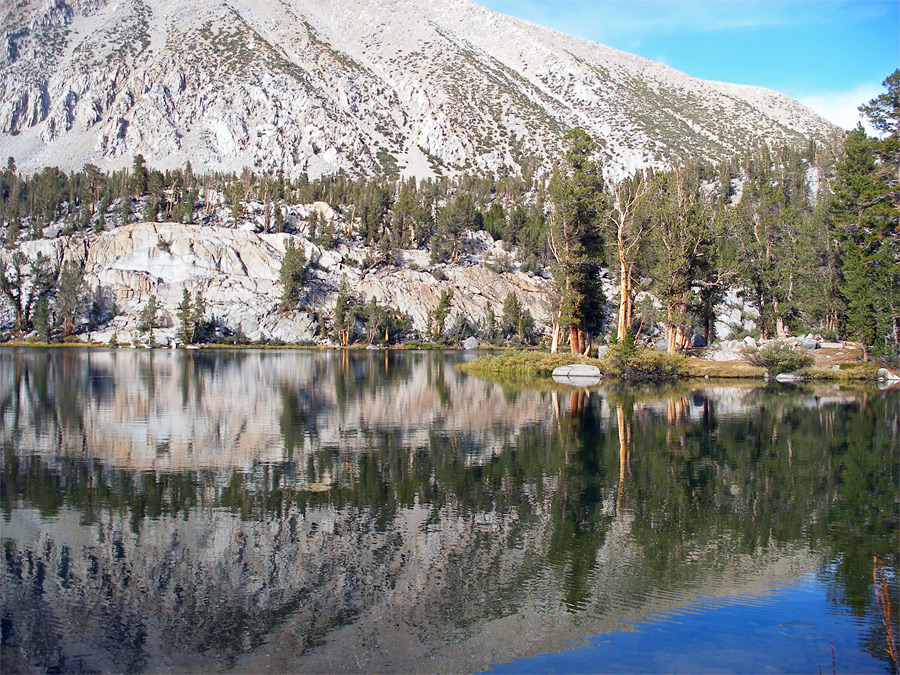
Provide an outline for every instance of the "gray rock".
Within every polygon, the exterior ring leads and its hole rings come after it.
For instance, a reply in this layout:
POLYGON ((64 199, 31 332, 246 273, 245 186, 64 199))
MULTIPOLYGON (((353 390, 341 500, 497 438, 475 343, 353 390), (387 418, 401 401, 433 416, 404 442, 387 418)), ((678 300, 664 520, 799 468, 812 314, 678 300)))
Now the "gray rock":
POLYGON ((601 377, 601 373, 598 367, 584 364, 572 364, 555 368, 552 374, 554 382, 561 384, 566 384, 572 386, 595 386, 599 384, 601 377))
POLYGON ((774 377, 775 381, 785 384, 792 384, 802 382, 804 378, 796 373, 780 373, 774 377))
POLYGON ((600 378, 601 372, 597 366, 585 364, 571 364, 557 367, 553 371, 553 376, 576 378, 593 377, 600 378))
POLYGON ((843 348, 843 344, 839 342, 820 342, 820 348, 827 349, 839 349, 843 348))
POLYGON ((743 356, 740 352, 728 349, 724 349, 720 350, 717 350, 708 357, 710 360, 722 362, 729 362, 742 360, 743 356))
POLYGON ((597 347, 597 358, 601 358, 606 355, 609 349, 609 345, 601 345, 597 347))
POLYGON ((753 349, 757 349, 757 343, 755 339, 751 336, 746 336, 743 340, 744 345, 753 349))
POLYGON ((691 338, 691 346, 694 348, 700 348, 708 346, 704 336, 700 334, 694 334, 691 338))
MULTIPOLYGON (((322 250, 301 236, 282 234, 258 234, 234 228, 163 223, 132 223, 91 238, 88 248, 78 236, 24 241, 19 247, 30 261, 43 253, 58 267, 66 257, 82 262, 91 289, 102 289, 121 317, 116 327, 123 343, 137 336, 138 315, 150 294, 155 295, 162 313, 173 319, 159 334, 174 337, 177 312, 184 290, 201 293, 207 304, 208 313, 230 330, 243 332, 250 340, 269 339, 290 343, 322 341, 320 325, 331 318, 336 299, 335 280, 344 278, 357 295, 394 308, 411 317, 414 329, 424 331, 443 290, 454 289, 453 306, 445 327, 449 331, 464 317, 478 322, 490 306, 498 313, 507 294, 513 292, 535 320, 537 330, 545 330, 553 316, 547 280, 515 272, 500 274, 479 266, 446 266, 447 280, 439 282, 430 275, 404 267, 385 266, 362 276, 358 265, 347 265, 347 260, 359 260, 370 253, 361 244, 322 250), (278 309, 282 289, 278 274, 288 242, 303 248, 308 260, 316 260, 301 307, 316 307, 313 312, 285 312, 278 309), (167 241, 168 252, 158 247, 161 240, 167 241)), ((0 298, 0 326, 12 321, 12 309, 0 298)), ((405 249, 403 258, 428 261, 427 253, 405 249)), ((7 260, 12 253, 0 247, 0 259, 7 260)), ((327 205, 321 204, 320 217, 327 205)))
POLYGON ((818 341, 813 338, 809 337, 805 337, 799 340, 799 346, 803 348, 808 350, 812 350, 819 349, 820 346, 818 341))
POLYGON ((899 376, 886 368, 881 368, 877 371, 876 375, 879 380, 892 381, 900 381, 900 376, 899 376))
POLYGON ((462 348, 466 350, 472 350, 478 348, 479 344, 478 339, 473 336, 466 338, 462 343, 462 348))

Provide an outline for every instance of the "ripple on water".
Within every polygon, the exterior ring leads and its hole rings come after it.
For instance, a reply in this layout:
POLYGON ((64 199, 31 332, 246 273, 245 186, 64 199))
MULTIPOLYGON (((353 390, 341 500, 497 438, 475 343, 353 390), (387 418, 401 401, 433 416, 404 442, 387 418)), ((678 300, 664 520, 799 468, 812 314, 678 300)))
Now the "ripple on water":
POLYGON ((696 596, 682 607, 654 614, 645 621, 625 622, 622 630, 592 635, 587 646, 583 640, 577 648, 554 654, 546 654, 492 666, 493 670, 505 673, 574 672, 637 673, 667 672, 678 673, 711 672, 755 673, 760 672, 784 673, 827 671, 832 669, 832 658, 837 672, 883 673, 886 666, 858 648, 865 638, 864 623, 830 606, 827 586, 810 574, 795 585, 758 594, 732 597, 696 596))

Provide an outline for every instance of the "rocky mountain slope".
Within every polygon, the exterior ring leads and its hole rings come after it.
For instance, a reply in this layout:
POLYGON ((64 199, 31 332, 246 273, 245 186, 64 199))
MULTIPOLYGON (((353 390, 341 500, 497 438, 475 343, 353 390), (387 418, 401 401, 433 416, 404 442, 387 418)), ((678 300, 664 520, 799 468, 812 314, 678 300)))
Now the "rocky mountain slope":
POLYGON ((91 161, 105 167, 124 167, 139 152, 155 167, 176 167, 190 160, 196 170, 239 170, 245 166, 315 176, 336 171, 427 176, 469 168, 501 171, 542 164, 557 154, 562 133, 574 125, 585 127, 599 142, 611 172, 619 173, 689 155, 715 158, 741 151, 762 142, 800 142, 804 136, 825 137, 834 127, 789 97, 765 89, 697 80, 661 64, 492 12, 466 0, 337 0, 325 4, 314 0, 201 0, 183 4, 168 0, 19 0, 0 12, 0 154, 14 156, 22 170, 55 164, 67 170, 91 161))
MULTIPOLYGON (((217 325, 253 340, 279 340, 291 343, 330 340, 330 327, 340 286, 346 283, 357 298, 409 315, 414 330, 425 335, 429 314, 437 307, 442 291, 453 290, 453 304, 446 323, 449 329, 462 320, 474 325, 483 322, 488 306, 500 317, 506 296, 513 292, 535 320, 539 331, 545 330, 551 320, 549 279, 519 271, 514 264, 502 270, 491 262, 508 254, 487 232, 469 233, 465 255, 459 264, 439 266, 440 272, 429 271, 429 253, 418 249, 401 249, 395 263, 370 266, 365 261, 378 257, 377 251, 356 241, 342 241, 328 250, 308 240, 303 229, 299 234, 268 234, 226 227, 139 222, 87 237, 81 234, 23 242, 18 248, 29 261, 44 254, 54 269, 71 259, 84 269, 85 279, 106 318, 96 331, 81 334, 82 338, 106 343, 114 334, 121 343, 142 339, 139 316, 152 294, 160 307, 158 342, 174 338, 179 328, 178 309, 184 290, 203 295, 209 317, 214 317, 217 325), (279 305, 283 288, 279 276, 286 248, 290 244, 302 249, 311 263, 299 310, 282 310, 279 305)), ((0 326, 12 326, 12 306, 0 297, 0 326)), ((0 248, 0 259, 8 261, 14 253, 0 248)))

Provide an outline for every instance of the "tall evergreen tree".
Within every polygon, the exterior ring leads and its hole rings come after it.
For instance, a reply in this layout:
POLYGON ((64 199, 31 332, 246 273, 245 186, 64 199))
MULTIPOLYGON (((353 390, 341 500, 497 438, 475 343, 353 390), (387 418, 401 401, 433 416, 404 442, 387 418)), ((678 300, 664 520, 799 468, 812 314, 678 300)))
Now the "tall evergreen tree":
POLYGON ((706 254, 712 228, 712 212, 700 191, 699 176, 680 167, 671 172, 660 172, 651 176, 646 207, 655 246, 655 262, 653 270, 654 290, 664 306, 668 351, 672 353, 687 346, 691 328, 691 311, 698 304, 693 293, 694 280, 698 275, 700 262, 706 254))
POLYGON ((595 158, 597 151, 596 144, 584 130, 576 128, 567 133, 564 139, 565 149, 561 166, 553 173, 550 183, 552 210, 548 243, 555 261, 553 269, 557 308, 553 329, 554 335, 551 351, 555 351, 558 344, 560 331, 568 329, 571 353, 584 353, 590 348, 592 333, 601 330, 603 296, 599 277, 602 240, 599 227, 606 213, 601 165, 595 158))
POLYGON ((837 165, 829 214, 843 239, 841 292, 846 304, 843 322, 847 335, 863 342, 866 356, 871 345, 892 352, 895 358, 900 357, 900 158, 900 135, 897 122, 900 117, 900 71, 896 71, 885 80, 886 92, 859 108, 883 135, 881 139, 869 137, 860 125, 847 136, 844 146, 845 155, 837 165))
POLYGON ((59 275, 58 288, 55 305, 57 319, 63 336, 67 337, 72 335, 80 320, 84 315, 89 306, 90 300, 89 290, 81 266, 70 260, 65 262, 59 275))
POLYGON ((289 240, 282 263, 281 269, 279 273, 279 279, 283 286, 281 301, 281 308, 286 309, 295 308, 307 278, 307 260, 303 248, 295 246, 293 241, 289 240))

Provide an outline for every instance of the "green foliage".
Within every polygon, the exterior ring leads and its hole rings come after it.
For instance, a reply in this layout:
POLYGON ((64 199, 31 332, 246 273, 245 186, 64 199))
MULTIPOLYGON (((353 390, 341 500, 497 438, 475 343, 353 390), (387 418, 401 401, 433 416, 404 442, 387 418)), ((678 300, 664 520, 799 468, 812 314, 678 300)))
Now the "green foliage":
POLYGON ((192 309, 191 297, 189 291, 185 288, 183 291, 182 301, 179 306, 177 314, 180 326, 179 331, 179 336, 185 344, 190 343, 190 338, 193 332, 192 309))
POLYGON ((20 234, 20 228, 17 221, 8 223, 6 232, 5 243, 6 247, 11 249, 16 247, 17 242, 20 234))
POLYGON ((289 240, 279 274, 279 280, 283 286, 283 290, 281 298, 281 307, 285 309, 296 307, 297 303, 307 279, 308 269, 307 260, 303 248, 295 246, 293 240, 289 240))
POLYGON ((55 307, 58 322, 59 322, 63 337, 68 337, 72 335, 79 322, 83 317, 90 304, 90 294, 81 266, 71 261, 67 261, 63 266, 59 276, 55 307))
POLYGON ((578 363, 597 363, 587 358, 565 353, 550 354, 546 352, 511 350, 494 355, 487 355, 481 356, 468 363, 461 364, 457 367, 464 372, 485 376, 532 378, 540 377, 550 377, 556 367, 578 363))
POLYGON ((139 320, 138 329, 143 333, 147 333, 151 346, 153 345, 154 334, 153 331, 158 325, 158 306, 156 296, 151 294, 139 315, 139 320))
POLYGON ((381 172, 383 172, 390 180, 396 180, 400 175, 400 170, 396 158, 385 149, 380 147, 375 155, 379 163, 381 172))
POLYGON ((412 332, 412 321, 409 316, 388 306, 380 305, 375 297, 365 304, 351 292, 350 285, 343 281, 340 286, 336 302, 334 318, 334 338, 346 347, 353 342, 353 335, 358 322, 362 324, 365 340, 371 344, 390 344, 406 338, 412 332))
POLYGON ((40 296, 36 302, 33 312, 33 326, 39 341, 45 343, 49 343, 51 339, 52 318, 49 301, 46 296, 40 296))
POLYGON ((855 242, 850 241, 845 244, 843 259, 843 281, 841 292, 845 300, 844 327, 846 335, 868 346, 876 344, 879 331, 879 306, 877 290, 882 281, 879 266, 877 256, 867 256, 855 242))
POLYGON ((337 296, 334 313, 334 336, 341 344, 345 346, 350 344, 352 334, 357 318, 355 309, 359 302, 352 293, 346 280, 342 280, 337 296))
POLYGON ((493 308, 493 304, 489 302, 487 306, 479 335, 484 340, 490 343, 494 342, 498 335, 498 328, 496 315, 493 308))
POLYGON ((507 220, 505 211, 501 203, 493 202, 483 216, 482 224, 484 228, 495 240, 500 239, 504 239, 507 232, 507 220))
POLYGON ((390 313, 388 309, 378 304, 377 299, 373 296, 371 300, 364 308, 362 315, 366 337, 366 341, 370 344, 374 344, 382 341, 387 344, 390 337, 388 329, 390 318, 390 313))
POLYGON ((692 324, 691 314, 700 298, 692 293, 694 281, 699 275, 700 264, 707 255, 712 236, 712 212, 700 190, 699 176, 696 171, 681 166, 673 172, 660 172, 653 174, 649 180, 649 195, 644 203, 653 236, 653 260, 651 271, 653 289, 665 308, 665 323, 670 339, 670 348, 683 347, 675 342, 676 334, 689 340, 692 324))
POLYGON ((900 115, 900 71, 896 71, 885 80, 886 92, 860 108, 885 136, 881 139, 869 138, 860 125, 847 136, 844 147, 846 156, 837 164, 832 196, 828 206, 828 217, 842 240, 840 293, 844 301, 843 325, 847 336, 864 342, 866 357, 870 347, 876 346, 882 352, 900 351, 900 182, 897 168, 900 164, 900 137, 896 121, 900 115))
POLYGON ((677 380, 687 374, 687 360, 683 355, 666 353, 655 349, 635 346, 633 336, 630 340, 624 340, 620 343, 609 345, 606 354, 599 360, 599 366, 604 375, 630 382, 664 382, 677 380))
POLYGON ((0 292, 12 306, 15 314, 16 328, 22 332, 32 329, 32 313, 36 303, 42 299, 49 299, 55 288, 59 269, 53 265, 48 257, 40 253, 30 262, 21 251, 15 250, 8 260, 0 258, 0 292))
POLYGON ((200 292, 196 290, 193 299, 187 289, 183 289, 182 300, 178 308, 177 315, 179 323, 179 330, 178 334, 183 343, 190 344, 206 340, 214 336, 209 334, 215 330, 214 322, 206 320, 206 304, 200 292))
POLYGON ((135 197, 139 197, 143 196, 147 193, 149 181, 149 172, 146 166, 145 160, 142 154, 138 154, 133 157, 133 161, 131 175, 131 187, 132 193, 135 197))
POLYGON ((593 140, 582 129, 576 128, 566 134, 563 166, 553 173, 549 187, 553 208, 549 238, 549 246, 555 260, 554 273, 555 293, 560 325, 564 327, 574 325, 578 331, 599 332, 604 299, 599 278, 599 261, 602 243, 599 226, 606 213, 601 165, 594 158, 598 150, 593 140))
POLYGON ((443 338, 444 324, 451 310, 453 297, 454 293, 452 289, 443 289, 441 293, 439 301, 436 307, 428 314, 428 333, 430 338, 435 341, 439 341, 443 338))
POLYGON ((867 103, 859 106, 859 110, 865 115, 876 130, 888 137, 895 136, 900 132, 900 68, 896 70, 888 76, 883 83, 887 90, 867 103))
POLYGON ((532 344, 534 339, 534 321, 529 311, 523 307, 516 294, 510 291, 504 301, 499 330, 500 336, 506 340, 515 342, 521 345, 532 344))
POLYGON ((438 212, 435 232, 431 239, 431 254, 432 262, 440 263, 445 262, 457 262, 463 250, 465 230, 477 230, 482 228, 482 215, 478 210, 473 199, 470 195, 462 194, 438 212))
POLYGON ((783 341, 773 341, 756 350, 747 350, 747 356, 752 364, 766 369, 766 371, 774 375, 789 372, 796 372, 813 364, 814 360, 805 350, 793 347, 783 341))

